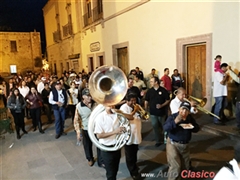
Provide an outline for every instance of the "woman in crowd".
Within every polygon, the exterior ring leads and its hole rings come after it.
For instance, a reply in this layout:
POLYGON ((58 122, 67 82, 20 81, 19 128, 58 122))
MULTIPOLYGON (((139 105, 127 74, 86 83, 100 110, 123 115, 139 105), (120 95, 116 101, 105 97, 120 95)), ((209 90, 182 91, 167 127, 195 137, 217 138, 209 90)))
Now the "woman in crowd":
POLYGON ((19 89, 15 88, 14 87, 13 92, 9 98, 8 97, 7 103, 7 107, 10 109, 12 116, 13 114, 15 126, 17 134, 17 139, 19 139, 21 138, 20 133, 20 127, 25 135, 26 133, 27 135, 27 131, 25 129, 24 116, 24 112, 23 112, 25 108, 26 104, 26 103, 23 96, 20 93, 19 89))
MULTIPOLYGON (((29 92, 29 90, 30 90, 28 86, 27 86, 25 81, 21 81, 19 84, 19 87, 18 88, 22 96, 25 98, 29 92)), ((25 109, 26 114, 25 112, 25 116, 28 118, 30 118, 29 111, 27 107, 25 109)))
POLYGON ((71 82, 70 85, 70 89, 67 90, 68 100, 68 107, 71 113, 72 118, 72 122, 73 122, 75 113, 76 106, 78 103, 78 89, 74 87, 76 86, 75 82, 71 82))
POLYGON ((45 132, 42 130, 41 113, 41 106, 43 101, 39 93, 37 92, 35 87, 31 87, 29 94, 26 97, 26 102, 30 105, 29 110, 30 108, 30 114, 32 118, 33 128, 34 128, 33 131, 36 131, 36 126, 38 126, 39 130, 39 132, 43 134, 45 132))

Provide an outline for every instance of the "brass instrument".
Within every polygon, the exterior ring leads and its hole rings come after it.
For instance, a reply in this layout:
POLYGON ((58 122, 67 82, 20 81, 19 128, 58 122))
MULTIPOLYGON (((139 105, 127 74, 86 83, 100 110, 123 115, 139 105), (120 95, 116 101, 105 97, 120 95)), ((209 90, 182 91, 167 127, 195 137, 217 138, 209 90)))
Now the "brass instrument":
POLYGON ((89 86, 90 93, 92 97, 99 105, 95 107, 91 114, 89 118, 88 127, 88 133, 91 140, 96 146, 102 150, 107 151, 115 151, 119 149, 124 146, 130 137, 131 132, 129 120, 121 114, 116 112, 120 127, 124 127, 126 132, 116 135, 116 143, 114 147, 107 147, 99 143, 95 136, 94 132, 95 124, 95 120, 98 115, 105 110, 104 106, 111 106, 116 104, 120 102, 124 98, 127 91, 128 86, 127 79, 125 75, 122 70, 115 66, 109 66, 105 65, 98 68, 94 71, 90 77, 88 86, 89 86))
POLYGON ((142 119, 147 120, 151 117, 149 116, 148 112, 145 111, 140 105, 136 104, 134 104, 134 106, 138 106, 139 109, 138 112, 140 115, 142 119))
MULTIPOLYGON (((212 115, 213 116, 219 119, 220 119, 220 117, 211 112, 206 109, 202 108, 206 105, 207 101, 207 98, 202 98, 204 99, 197 98, 189 95, 188 98, 184 98, 184 100, 189 102, 190 104, 192 99, 193 101, 197 102, 196 109, 197 109, 205 113, 206 114, 212 115)), ((175 97, 177 94, 177 90, 175 90, 174 93, 175 97)))
POLYGON ((70 90, 71 89, 67 90, 69 96, 69 100, 68 104, 71 105, 73 105, 73 101, 72 92, 71 94, 70 90))

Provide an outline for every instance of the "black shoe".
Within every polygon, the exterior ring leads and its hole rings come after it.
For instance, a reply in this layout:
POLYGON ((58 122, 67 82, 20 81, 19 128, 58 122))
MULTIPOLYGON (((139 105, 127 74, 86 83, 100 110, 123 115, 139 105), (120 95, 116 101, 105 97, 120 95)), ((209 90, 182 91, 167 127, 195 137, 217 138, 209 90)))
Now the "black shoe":
POLYGON ((36 127, 34 127, 33 132, 36 131, 36 127))
POLYGON ((64 136, 68 134, 64 132, 62 132, 62 133, 60 134, 64 136))
POLYGON ((42 134, 46 133, 42 130, 38 131, 42 134))
POLYGON ((157 143, 156 142, 155 147, 159 147, 161 144, 162 143, 157 143))
POLYGON ((21 138, 20 134, 17 134, 17 139, 21 139, 21 138))
POLYGON ((62 135, 58 134, 56 136, 55 134, 55 139, 57 139, 62 135))
POLYGON ((24 135, 25 134, 27 134, 29 133, 25 130, 23 130, 24 135))

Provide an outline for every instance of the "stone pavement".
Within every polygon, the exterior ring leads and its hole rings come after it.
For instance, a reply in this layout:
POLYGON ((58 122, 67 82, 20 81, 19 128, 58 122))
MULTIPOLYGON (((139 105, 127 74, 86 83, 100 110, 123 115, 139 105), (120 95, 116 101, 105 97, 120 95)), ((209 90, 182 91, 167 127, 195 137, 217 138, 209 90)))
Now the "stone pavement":
MULTIPOLYGON (((5 134, 5 139, 0 139, 0 179, 3 180, 66 180, 70 179, 77 180, 105 180, 105 169, 98 167, 96 162, 93 167, 89 167, 84 155, 83 146, 76 146, 76 136, 70 119, 66 120, 65 130, 68 134, 57 139, 55 137, 54 124, 44 124, 45 134, 40 134, 38 131, 32 132, 31 125, 31 120, 26 120, 26 129, 29 133, 26 135, 24 134, 20 140, 16 140, 16 134, 5 134)), ((191 157, 193 166, 199 171, 211 171, 216 172, 228 161, 233 158, 233 151, 232 146, 237 141, 229 136, 237 137, 239 134, 234 134, 232 129, 235 120, 232 120, 231 125, 224 127, 213 125, 211 117, 207 115, 197 115, 197 121, 202 127, 202 129, 209 132, 201 131, 194 135, 190 144, 191 148, 191 157), (210 134, 214 132, 222 132, 220 133, 210 134), (224 137, 222 133, 226 132, 224 137)), ((166 158, 165 145, 156 148, 152 129, 150 122, 144 122, 142 130, 143 138, 138 155, 138 165, 142 174, 145 178, 141 179, 168 179, 165 177, 157 177, 159 173, 166 172, 168 167, 166 158)), ((117 179, 124 180, 129 180, 131 179, 125 163, 125 157, 122 150, 122 156, 119 168, 117 179)), ((46 119, 44 114, 42 118, 45 123, 46 119)), ((94 154, 96 157, 96 148, 94 148, 94 154)))

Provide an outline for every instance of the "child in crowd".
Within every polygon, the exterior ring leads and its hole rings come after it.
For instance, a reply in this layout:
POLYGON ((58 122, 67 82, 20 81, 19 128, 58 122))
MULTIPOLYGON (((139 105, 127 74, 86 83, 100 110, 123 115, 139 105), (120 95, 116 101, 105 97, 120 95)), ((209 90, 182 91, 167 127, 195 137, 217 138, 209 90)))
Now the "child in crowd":
POLYGON ((215 72, 219 72, 223 73, 220 67, 221 65, 222 56, 221 55, 217 55, 215 58, 214 69, 215 72))

